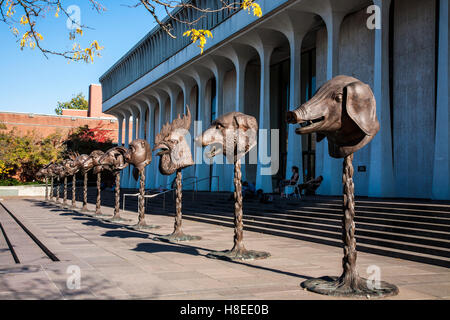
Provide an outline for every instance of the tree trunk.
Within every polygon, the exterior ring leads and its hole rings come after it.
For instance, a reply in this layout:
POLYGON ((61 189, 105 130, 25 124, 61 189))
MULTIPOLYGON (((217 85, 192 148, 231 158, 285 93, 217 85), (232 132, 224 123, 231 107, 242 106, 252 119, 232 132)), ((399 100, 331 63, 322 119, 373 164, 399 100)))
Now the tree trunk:
POLYGON ((96 209, 95 214, 99 215, 103 214, 101 212, 101 172, 98 172, 97 175, 97 192, 96 205, 96 209))
POLYGON ((86 171, 84 174, 84 178, 83 195, 83 204, 82 211, 88 211, 87 204, 87 193, 88 175, 86 171))

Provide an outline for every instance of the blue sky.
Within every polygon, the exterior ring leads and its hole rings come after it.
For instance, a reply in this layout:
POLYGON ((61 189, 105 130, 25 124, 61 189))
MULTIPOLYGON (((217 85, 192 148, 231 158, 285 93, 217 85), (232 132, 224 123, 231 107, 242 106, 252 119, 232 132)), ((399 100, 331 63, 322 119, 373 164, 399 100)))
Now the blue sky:
MULTIPOLYGON (((131 8, 124 6, 138 3, 133 0, 102 1, 108 10, 99 14, 90 7, 87 0, 75 0, 63 2, 68 6, 72 4, 78 5, 81 10, 81 23, 90 27, 95 30, 86 30, 80 42, 85 45, 96 39, 104 47, 101 58, 96 58, 93 64, 87 64, 83 62, 74 62, 68 63, 66 59, 56 56, 49 56, 47 60, 39 50, 19 49, 16 39, 5 24, 0 23, 0 111, 31 112, 36 113, 53 114, 58 101, 66 101, 71 99, 73 95, 83 92, 87 99, 89 83, 99 83, 99 77, 110 67, 138 41, 156 25, 150 14, 143 8, 131 8)), ((68 31, 65 17, 54 18, 53 14, 49 14, 43 22, 38 31, 43 34, 46 47, 57 49, 70 49, 72 44, 68 37, 68 31)))

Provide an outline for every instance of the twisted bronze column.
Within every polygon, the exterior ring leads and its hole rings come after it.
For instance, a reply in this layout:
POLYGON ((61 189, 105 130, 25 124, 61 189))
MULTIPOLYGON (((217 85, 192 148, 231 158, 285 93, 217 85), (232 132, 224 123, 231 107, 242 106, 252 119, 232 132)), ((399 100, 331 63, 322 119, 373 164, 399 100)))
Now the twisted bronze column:
POLYGON ((89 211, 87 207, 87 192, 88 176, 87 172, 84 172, 84 177, 83 194, 83 205, 81 211, 83 212, 87 212, 89 211))
POLYGON ((174 230, 172 234, 158 237, 155 239, 174 241, 181 241, 200 240, 202 237, 189 235, 184 233, 182 229, 182 170, 177 168, 176 175, 176 209, 174 226, 174 230))
POLYGON ((237 254, 241 254, 246 252, 243 242, 243 206, 242 187, 242 183, 241 160, 240 159, 234 162, 234 187, 235 185, 234 196, 235 201, 234 208, 234 226, 235 224, 234 233, 234 245, 231 251, 237 254))
POLYGON ((145 170, 141 170, 139 171, 140 183, 139 193, 138 206, 138 225, 139 227, 143 227, 147 226, 147 225, 145 221, 145 197, 144 199, 145 191, 145 170))
POLYGON ((57 180, 57 184, 56 197, 56 201, 54 201, 58 204, 59 204, 60 194, 60 179, 58 176, 57 180))
POLYGON ((48 177, 45 177, 45 201, 48 201, 48 177))
POLYGON ((343 187, 343 207, 342 230, 342 238, 344 245, 344 256, 342 261, 343 269, 343 273, 339 278, 335 277, 325 277, 317 279, 310 279, 302 283, 302 287, 314 292, 335 296, 360 296, 364 297, 377 296, 388 296, 398 294, 398 288, 394 285, 379 280, 374 284, 369 280, 360 277, 356 268, 356 263, 357 255, 355 233, 355 225, 354 221, 355 213, 354 186, 353 178, 354 170, 352 162, 353 160, 353 153, 344 158, 342 179, 343 187))
POLYGON ((54 201, 54 178, 55 177, 51 176, 50 194, 50 201, 54 201))
POLYGON ((115 199, 114 214, 112 220, 115 221, 119 221, 123 220, 120 216, 120 171, 114 171, 115 183, 115 199))
POLYGON ((95 214, 98 215, 102 215, 101 210, 101 172, 98 172, 97 175, 97 182, 96 180, 97 186, 97 192, 96 205, 96 209, 95 214))
POLYGON ((137 229, 150 229, 159 228, 159 226, 152 225, 148 225, 145 220, 145 169, 139 171, 140 183, 139 191, 138 206, 138 222, 134 227, 137 229))
POLYGON ((72 203, 71 207, 74 208, 76 208, 76 175, 75 173, 72 177, 72 203))
POLYGON ((63 207, 66 207, 67 205, 67 176, 65 176, 64 179, 64 184, 63 203, 63 207))
POLYGON ((181 235, 183 235, 182 226, 182 173, 180 169, 178 169, 176 173, 176 210, 174 226, 174 234, 181 235))
POLYGON ((235 200, 234 211, 234 245, 231 250, 211 252, 206 257, 228 260, 249 260, 262 259, 270 257, 270 253, 262 251, 247 250, 243 243, 243 207, 242 186, 241 159, 236 159, 235 156, 234 167, 234 184, 235 188, 234 195, 235 200))

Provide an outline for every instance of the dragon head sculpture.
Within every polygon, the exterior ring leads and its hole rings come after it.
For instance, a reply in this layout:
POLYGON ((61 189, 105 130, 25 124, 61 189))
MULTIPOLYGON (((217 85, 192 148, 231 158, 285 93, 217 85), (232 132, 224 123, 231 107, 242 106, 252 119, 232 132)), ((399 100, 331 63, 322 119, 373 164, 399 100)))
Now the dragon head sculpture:
POLYGON ((353 77, 340 75, 334 78, 325 83, 311 99, 295 110, 287 113, 287 122, 293 124, 298 124, 301 126, 295 130, 297 134, 317 133, 317 140, 320 141, 327 136, 329 153, 333 158, 342 158, 351 154, 360 149, 370 142, 379 130, 380 126, 376 114, 376 102, 372 90, 368 85, 353 77))
POLYGON ((191 124, 191 114, 188 106, 186 106, 186 114, 182 117, 179 115, 172 123, 168 123, 163 126, 159 134, 155 138, 155 143, 153 151, 160 150, 157 154, 160 158, 159 167, 161 174, 166 175, 171 175, 179 169, 182 169, 190 166, 194 164, 189 144, 186 140, 185 136, 189 131, 191 124))
POLYGON ((127 167, 129 165, 128 164, 125 160, 125 155, 127 151, 127 149, 121 146, 117 146, 119 147, 114 147, 106 151, 98 160, 99 165, 101 165, 104 169, 112 171, 119 171, 127 167))
POLYGON ((146 140, 142 139, 136 139, 131 142, 128 149, 124 155, 125 161, 134 166, 136 170, 133 170, 133 175, 136 181, 138 178, 139 172, 141 172, 147 165, 151 163, 152 159, 152 154, 151 149, 149 144, 146 140))
POLYGON ((210 149, 206 156, 212 158, 219 154, 223 154, 229 159, 239 159, 256 146, 257 141, 258 124, 255 117, 238 112, 230 112, 214 120, 209 128, 196 138, 196 142, 202 145, 203 147, 210 146, 210 149))

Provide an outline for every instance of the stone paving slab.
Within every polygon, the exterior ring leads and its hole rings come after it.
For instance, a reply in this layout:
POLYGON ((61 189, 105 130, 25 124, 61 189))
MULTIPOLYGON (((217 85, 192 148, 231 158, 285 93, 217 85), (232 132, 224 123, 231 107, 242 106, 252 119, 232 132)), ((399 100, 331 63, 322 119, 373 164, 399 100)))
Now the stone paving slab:
MULTIPOLYGON (((233 232, 231 228, 184 220, 184 231, 189 234, 202 236, 203 240, 177 244, 155 241, 153 237, 171 233, 173 226, 173 218, 165 216, 147 215, 147 223, 158 225, 162 228, 146 232, 131 230, 128 226, 137 223, 137 213, 124 211, 122 217, 133 220, 126 224, 113 223, 44 203, 41 199, 10 199, 2 201, 61 261, 36 264, 14 264, 0 261, 0 299, 233 299, 312 299, 316 300, 337 299, 312 293, 302 289, 299 284, 310 277, 341 274, 342 249, 315 243, 246 231, 243 236, 247 249, 268 251, 272 256, 265 260, 242 262, 229 262, 205 258, 210 251, 228 249, 232 247, 233 232), (80 288, 68 288, 68 280, 71 275, 67 269, 77 265, 81 273, 80 288)), ((450 269, 366 253, 358 253, 358 269, 361 276, 367 277, 367 267, 375 265, 381 269, 381 279, 396 284, 400 291, 399 295, 387 299, 450 299, 450 269)), ((104 207, 103 213, 112 215, 112 208, 104 207)), ((89 209, 94 209, 94 205, 88 204, 89 209)))

